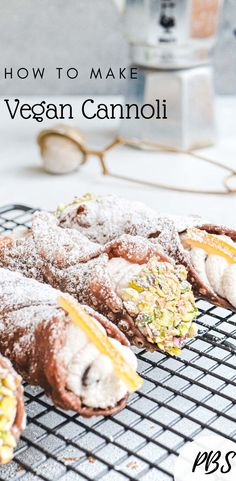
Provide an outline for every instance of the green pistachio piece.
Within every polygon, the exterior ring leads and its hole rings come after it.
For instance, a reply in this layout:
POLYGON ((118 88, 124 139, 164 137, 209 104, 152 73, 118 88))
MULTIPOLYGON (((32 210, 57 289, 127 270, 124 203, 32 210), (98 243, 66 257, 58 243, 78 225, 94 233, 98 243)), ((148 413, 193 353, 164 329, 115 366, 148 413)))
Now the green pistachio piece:
POLYGON ((181 354, 181 349, 176 347, 170 347, 172 348, 168 348, 167 351, 170 355, 176 355, 174 356, 179 355, 181 354))
POLYGON ((58 205, 57 210, 59 212, 63 212, 65 210, 66 206, 67 205, 62 203, 58 205))
POLYGON ((192 323, 190 327, 189 328, 188 333, 188 337, 191 338, 195 337, 197 335, 198 331, 198 327, 196 323, 192 323))
POLYGON ((149 262, 131 281, 126 289, 123 289, 121 297, 128 312, 135 317, 135 324, 148 339, 149 341, 157 344, 160 349, 173 355, 179 354, 181 351, 180 347, 176 347, 175 337, 180 338, 180 344, 185 342, 186 337, 191 337, 190 333, 192 334, 196 333, 196 328, 189 329, 196 312, 193 295, 190 284, 186 281, 187 275, 186 269, 182 266, 174 266, 170 263, 160 262, 154 257, 149 262))
POLYGON ((96 196, 91 193, 87 193, 82 196, 83 197, 73 199, 73 201, 67 204, 65 204, 61 203, 57 208, 57 212, 60 213, 64 211, 67 208, 74 205, 79 205, 85 202, 87 202, 91 200, 95 200, 101 198, 98 196, 96 196))

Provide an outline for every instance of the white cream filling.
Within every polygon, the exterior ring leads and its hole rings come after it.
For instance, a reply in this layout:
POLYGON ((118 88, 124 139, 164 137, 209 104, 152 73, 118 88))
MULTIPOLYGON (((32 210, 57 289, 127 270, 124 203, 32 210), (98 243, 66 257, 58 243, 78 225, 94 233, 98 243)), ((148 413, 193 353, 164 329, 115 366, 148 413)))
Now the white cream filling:
MULTIPOLYGON (((220 296, 226 299, 236 308, 236 265, 228 263, 224 257, 212 254, 208 255, 203 249, 195 248, 195 247, 189 250, 193 265, 202 281, 216 293, 220 296)), ((236 243, 233 242, 232 239, 227 236, 222 235, 217 237, 236 247, 236 243)))
POLYGON ((227 298, 230 303, 235 307, 236 307, 236 264, 232 264, 226 269, 225 270, 222 279, 222 286, 225 293, 227 293, 227 298))
POLYGON ((117 295, 120 296, 122 295, 122 290, 127 288, 130 282, 134 277, 138 275, 141 270, 143 269, 144 265, 140 265, 132 263, 122 258, 113 258, 109 260, 107 269, 114 289, 117 295))
MULTIPOLYGON (((114 407, 127 393, 127 388, 124 382, 119 378, 115 374, 112 362, 108 356, 101 354, 88 338, 86 334, 72 323, 68 326, 66 342, 61 352, 61 356, 67 369, 67 376, 66 387, 82 399, 83 404, 89 407, 98 408, 114 407)), ((133 369, 137 370, 137 362, 136 357, 129 347, 123 345, 113 338, 109 338, 133 369)), ((105 331, 105 329, 97 322, 98 327, 105 331)))
POLYGON ((210 284, 214 291, 219 295, 227 298, 227 293, 224 289, 222 283, 222 279, 225 270, 228 270, 229 265, 227 261, 227 260, 222 257, 219 256, 209 255, 206 260, 205 269, 206 267, 206 274, 210 284))
POLYGON ((192 248, 190 252, 191 258, 192 263, 195 268, 196 271, 202 282, 211 290, 211 286, 206 272, 206 264, 207 254, 204 250, 196 248, 192 248))

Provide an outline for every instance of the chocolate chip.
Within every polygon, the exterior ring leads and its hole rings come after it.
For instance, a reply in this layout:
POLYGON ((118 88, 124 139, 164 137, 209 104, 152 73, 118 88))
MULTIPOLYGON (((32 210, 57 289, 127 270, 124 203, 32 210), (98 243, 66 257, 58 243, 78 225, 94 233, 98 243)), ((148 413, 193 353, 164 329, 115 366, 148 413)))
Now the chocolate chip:
POLYGON ((82 382, 83 386, 87 386, 89 385, 88 378, 89 371, 91 367, 91 365, 89 365, 84 372, 82 378, 82 382))
POLYGON ((85 210, 84 205, 83 207, 82 205, 77 208, 77 213, 78 215, 83 213, 85 210))

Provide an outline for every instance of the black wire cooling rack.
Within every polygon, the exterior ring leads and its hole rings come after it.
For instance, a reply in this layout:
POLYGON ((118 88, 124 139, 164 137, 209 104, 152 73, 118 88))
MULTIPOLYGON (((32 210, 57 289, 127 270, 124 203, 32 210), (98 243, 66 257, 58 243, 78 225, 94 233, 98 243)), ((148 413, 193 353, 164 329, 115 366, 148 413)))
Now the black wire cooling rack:
MULTIPOLYGON (((100 417, 87 420, 70 411, 64 411, 55 407, 45 395, 42 388, 25 385, 25 398, 27 417, 27 426, 16 449, 14 460, 8 465, 0 467, 0 479, 28 481, 38 480, 77 481, 84 480, 117 481, 133 480, 148 481, 173 481, 173 468, 180 449, 186 442, 203 435, 220 434, 229 439, 236 440, 236 315, 228 310, 216 307, 200 299, 197 303, 200 312, 198 320, 200 331, 199 336, 186 346, 181 357, 175 358, 163 354, 159 352, 151 353, 135 349, 139 362, 139 371, 144 379, 143 387, 129 399, 127 408, 113 417, 106 418, 100 417)), ((34 209, 24 206, 12 205, 0 209, 0 234, 22 227, 29 227, 34 209)))

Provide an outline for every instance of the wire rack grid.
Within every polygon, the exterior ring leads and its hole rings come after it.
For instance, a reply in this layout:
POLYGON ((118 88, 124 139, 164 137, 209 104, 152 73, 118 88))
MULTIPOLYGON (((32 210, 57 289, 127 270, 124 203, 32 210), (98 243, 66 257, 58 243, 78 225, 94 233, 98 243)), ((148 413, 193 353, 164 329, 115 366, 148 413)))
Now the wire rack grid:
MULTIPOLYGON (((199 312, 198 322, 200 331, 198 337, 186 346, 181 357, 171 357, 159 352, 152 353, 135 349, 139 363, 139 372, 144 379, 143 387, 130 398, 127 407, 115 416, 106 418, 100 417, 86 420, 71 411, 66 411, 56 408, 40 387, 33 387, 25 384, 25 398, 27 417, 27 426, 16 449, 14 460, 8 465, 0 467, 0 480, 8 480, 33 481, 37 480, 78 481, 82 480, 119 481, 131 480, 150 481, 172 481, 174 464, 180 449, 187 442, 199 436, 213 434, 219 434, 231 440, 236 440, 236 314, 228 310, 216 307, 202 300, 197 300, 199 312)), ((24 227, 30 227, 31 219, 34 210, 26 206, 12 205, 0 209, 0 235, 24 227)))

